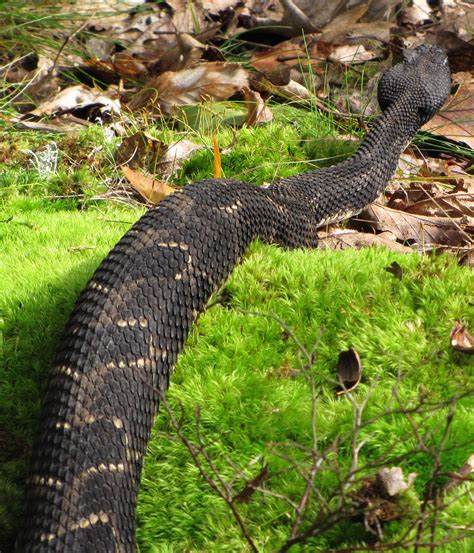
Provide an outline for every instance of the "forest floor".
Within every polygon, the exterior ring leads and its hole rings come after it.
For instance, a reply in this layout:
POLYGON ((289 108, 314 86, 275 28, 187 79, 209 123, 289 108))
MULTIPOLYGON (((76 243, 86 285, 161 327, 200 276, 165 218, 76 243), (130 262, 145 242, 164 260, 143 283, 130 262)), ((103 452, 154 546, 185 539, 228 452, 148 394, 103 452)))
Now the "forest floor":
MULTIPOLYGON (((473 463, 474 383, 472 356, 453 346, 452 329, 458 323, 474 329, 472 268, 451 254, 414 246, 416 239, 396 242, 412 254, 383 247, 286 251, 256 242, 195 324, 173 374, 166 402, 155 424, 144 465, 137 511, 137 538, 140 552, 261 551, 379 551, 432 551, 471 553, 474 546, 474 501, 467 460, 473 463), (341 353, 351 350, 350 370, 357 373, 352 390, 340 390, 341 353), (401 490, 391 497, 379 480, 389 469, 401 490), (461 472, 466 480, 452 478, 461 472)), ((0 158, 0 552, 10 552, 20 523, 27 462, 47 375, 61 331, 79 293, 109 250, 150 205, 142 202, 164 183, 176 187, 216 175, 262 185, 282 177, 343 161, 354 151, 364 132, 357 117, 337 118, 337 108, 323 110, 315 98, 306 103, 268 100, 272 120, 250 123, 248 103, 231 95, 229 99, 194 105, 175 117, 121 116, 122 132, 110 132, 109 124, 91 124, 81 130, 19 128, 12 123, 17 109, 5 100, 0 158), (130 162, 131 186, 122 173, 123 158, 136 155, 127 140, 139 134, 148 162, 130 162), (153 168, 165 164, 163 150, 192 141, 192 151, 175 158, 166 176, 153 168)), ((450 176, 428 175, 424 182, 432 191, 436 177, 451 194, 458 186, 450 176)), ((469 146, 449 144, 449 156, 468 159, 469 146)), ((402 163, 398 170, 407 188, 422 180, 419 174, 411 181, 402 163)), ((357 89, 359 78, 349 69, 346 83, 357 89)), ((468 256, 473 243, 458 242, 455 246, 468 256)), ((463 179, 473 171, 463 160, 463 179)), ((421 134, 416 140, 421 148, 427 139, 421 134)), ((377 71, 368 68, 366 81, 377 71)), ((348 223, 338 230, 357 228, 348 223)))

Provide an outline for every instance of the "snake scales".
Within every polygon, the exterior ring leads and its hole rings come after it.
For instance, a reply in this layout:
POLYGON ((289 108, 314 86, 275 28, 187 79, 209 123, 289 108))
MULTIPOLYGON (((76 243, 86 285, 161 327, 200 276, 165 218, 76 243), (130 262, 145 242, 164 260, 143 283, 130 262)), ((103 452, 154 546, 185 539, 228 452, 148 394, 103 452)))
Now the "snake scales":
POLYGON ((384 74, 377 93, 383 112, 354 155, 341 164, 278 181, 266 189, 227 180, 207 180, 194 183, 174 193, 146 214, 131 228, 103 261, 80 296, 61 339, 44 400, 28 486, 25 523, 17 543, 18 552, 129 552, 135 550, 135 507, 143 458, 160 397, 168 387, 170 373, 194 320, 205 306, 209 296, 224 281, 254 238, 289 248, 317 246, 316 228, 358 212, 378 196, 394 172, 400 153, 422 124, 440 108, 450 92, 450 77, 445 52, 434 46, 424 45, 405 51, 403 61, 384 74))

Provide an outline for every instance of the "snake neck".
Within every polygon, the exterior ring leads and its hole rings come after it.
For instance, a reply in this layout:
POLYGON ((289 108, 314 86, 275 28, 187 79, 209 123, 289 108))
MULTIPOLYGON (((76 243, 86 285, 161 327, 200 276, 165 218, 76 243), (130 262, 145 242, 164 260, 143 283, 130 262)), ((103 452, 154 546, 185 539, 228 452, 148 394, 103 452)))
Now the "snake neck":
POLYGON ((413 94, 406 93, 386 109, 379 118, 375 121, 356 152, 349 161, 355 162, 358 158, 363 157, 369 159, 380 169, 395 170, 400 155, 414 136, 420 127, 422 122, 416 106, 417 102, 413 94))
POLYGON ((375 122, 355 153, 347 160, 336 165, 279 180, 268 188, 271 193, 287 199, 292 197, 310 207, 319 226, 342 220, 358 213, 377 198, 388 184, 396 169, 400 155, 421 126, 421 119, 415 106, 417 105, 414 96, 407 93, 391 104, 375 122), (332 194, 326 193, 329 188, 332 194))

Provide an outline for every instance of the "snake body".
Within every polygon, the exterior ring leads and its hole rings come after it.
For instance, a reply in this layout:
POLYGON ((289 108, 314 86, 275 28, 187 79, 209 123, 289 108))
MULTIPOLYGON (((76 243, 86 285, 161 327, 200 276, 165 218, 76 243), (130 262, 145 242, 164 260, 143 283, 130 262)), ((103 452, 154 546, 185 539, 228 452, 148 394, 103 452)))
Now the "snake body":
POLYGON ((255 238, 289 248, 317 246, 317 227, 359 212, 382 192, 394 172, 401 152, 422 124, 440 108, 450 92, 450 77, 445 52, 434 46, 424 45, 405 51, 403 61, 384 74, 378 89, 382 113, 354 155, 341 164, 278 181, 264 190, 247 183, 212 179, 189 184, 146 213, 125 235, 102 262, 78 300, 61 339, 43 403, 39 429, 35 441, 27 493, 25 523, 16 544, 18 552, 130 552, 135 550, 135 507, 143 459, 159 401, 168 386, 171 371, 194 320, 204 308, 211 294, 221 285, 255 238))

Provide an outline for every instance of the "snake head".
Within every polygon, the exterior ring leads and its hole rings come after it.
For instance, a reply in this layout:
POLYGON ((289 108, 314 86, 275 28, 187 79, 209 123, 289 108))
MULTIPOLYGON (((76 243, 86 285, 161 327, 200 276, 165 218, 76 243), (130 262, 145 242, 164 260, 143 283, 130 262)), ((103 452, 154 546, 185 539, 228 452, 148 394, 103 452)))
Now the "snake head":
POLYGON ((397 100, 403 97, 405 102, 409 103, 418 110, 420 117, 420 126, 428 120, 440 109, 450 94, 451 82, 448 60, 446 53, 442 48, 429 44, 423 44, 415 48, 404 50, 402 62, 394 66, 383 75, 378 87, 378 99, 380 107, 384 111, 397 100))

